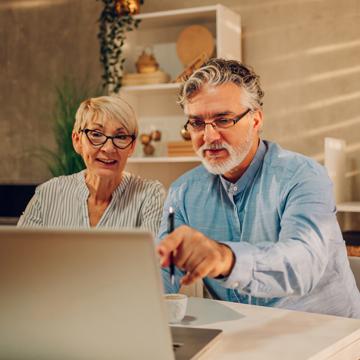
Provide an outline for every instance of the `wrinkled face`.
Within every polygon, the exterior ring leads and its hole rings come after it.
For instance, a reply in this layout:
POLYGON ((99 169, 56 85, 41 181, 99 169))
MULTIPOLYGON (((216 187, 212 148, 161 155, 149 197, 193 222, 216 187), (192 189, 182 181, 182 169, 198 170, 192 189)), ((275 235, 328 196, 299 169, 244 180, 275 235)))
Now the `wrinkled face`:
MULTIPOLYGON (((89 175, 94 175, 99 177, 112 178, 116 181, 121 180, 121 176, 126 164, 128 157, 132 155, 135 147, 135 141, 131 145, 124 149, 119 149, 113 144, 111 139, 107 139, 106 144, 94 146, 83 131, 79 133, 73 133, 72 137, 74 147, 77 153, 81 155, 85 164, 89 175)), ((130 135, 118 121, 112 120, 107 120, 103 122, 92 121, 88 124, 85 129, 96 130, 95 136, 98 137, 100 133, 110 136, 130 135)))
MULTIPOLYGON (((228 128, 224 129, 207 125, 203 131, 192 131, 190 126, 188 127, 190 132, 192 143, 195 150, 202 159, 204 166, 211 172, 215 174, 226 174, 243 163, 252 148, 257 146, 258 140, 258 130, 261 125, 262 119, 262 115, 260 111, 249 112, 234 125, 228 128)), ((212 86, 206 85, 184 105, 184 111, 187 117, 191 121, 203 121, 207 123, 222 119, 233 119, 246 112, 249 109, 243 106, 241 100, 242 92, 241 88, 231 82, 217 86, 212 86)))

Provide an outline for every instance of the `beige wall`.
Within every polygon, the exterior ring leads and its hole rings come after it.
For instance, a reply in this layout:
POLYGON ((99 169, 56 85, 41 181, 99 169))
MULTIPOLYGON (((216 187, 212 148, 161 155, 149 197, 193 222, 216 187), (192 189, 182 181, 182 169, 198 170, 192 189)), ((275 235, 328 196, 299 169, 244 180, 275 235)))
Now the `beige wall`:
POLYGON ((91 83, 100 82, 100 71, 96 21, 99 14, 99 2, 88 0, 0 0, 0 150, 0 183, 30 183, 43 181, 50 176, 44 164, 33 155, 38 145, 53 146, 53 140, 51 127, 53 106, 55 97, 55 88, 62 80, 64 76, 73 76, 82 81, 87 77, 91 83))
MULTIPOLYGON (((222 4, 230 7, 241 14, 243 29, 243 61, 252 65, 261 76, 265 94, 265 120, 264 137, 278 142, 285 147, 323 160, 323 140, 325 136, 341 137, 347 141, 348 165, 347 169, 352 191, 352 198, 360 201, 360 0, 222 0, 222 4)), ((0 57, 0 139, 0 160, 2 168, 0 182, 16 182, 43 181, 48 175, 43 164, 28 154, 29 147, 35 143, 51 144, 50 113, 54 97, 53 85, 61 76, 71 73, 83 78, 87 73, 94 82, 100 80, 100 69, 98 64, 97 19, 100 7, 98 2, 90 0, 36 0, 1 0, 0 5, 1 48, 0 57)), ((142 12, 215 4, 218 1, 204 0, 145 0, 142 12)))

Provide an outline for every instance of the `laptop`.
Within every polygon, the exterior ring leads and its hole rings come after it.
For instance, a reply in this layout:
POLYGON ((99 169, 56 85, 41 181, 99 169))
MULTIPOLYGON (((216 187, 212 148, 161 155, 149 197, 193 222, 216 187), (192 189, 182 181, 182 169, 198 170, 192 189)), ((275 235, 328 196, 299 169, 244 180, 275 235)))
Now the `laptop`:
POLYGON ((156 257, 153 236, 149 233, 136 230, 121 231, 99 230, 75 230, 23 229, 12 227, 0 227, 0 358, 56 359, 196 359, 219 338, 221 330, 168 326, 166 309, 162 297, 163 291, 159 265, 156 257))

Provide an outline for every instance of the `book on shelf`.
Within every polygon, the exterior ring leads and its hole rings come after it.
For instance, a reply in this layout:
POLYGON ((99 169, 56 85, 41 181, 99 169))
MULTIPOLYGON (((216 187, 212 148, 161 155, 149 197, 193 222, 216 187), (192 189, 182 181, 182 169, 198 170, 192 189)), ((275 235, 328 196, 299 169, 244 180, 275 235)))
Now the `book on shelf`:
POLYGON ((188 141, 172 141, 167 143, 168 156, 172 157, 176 156, 180 157, 181 156, 196 156, 196 154, 192 146, 192 143, 188 141))

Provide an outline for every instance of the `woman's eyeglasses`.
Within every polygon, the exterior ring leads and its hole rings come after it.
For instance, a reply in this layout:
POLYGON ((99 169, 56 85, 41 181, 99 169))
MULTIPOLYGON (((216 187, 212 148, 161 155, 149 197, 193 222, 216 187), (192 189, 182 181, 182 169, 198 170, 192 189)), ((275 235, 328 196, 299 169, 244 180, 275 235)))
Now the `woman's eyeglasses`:
POLYGON ((95 146, 100 146, 104 145, 107 141, 110 138, 114 146, 120 149, 124 149, 128 147, 135 141, 136 137, 136 135, 120 134, 112 136, 108 136, 99 131, 95 130, 87 129, 83 129, 79 131, 85 134, 90 143, 95 146))

